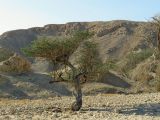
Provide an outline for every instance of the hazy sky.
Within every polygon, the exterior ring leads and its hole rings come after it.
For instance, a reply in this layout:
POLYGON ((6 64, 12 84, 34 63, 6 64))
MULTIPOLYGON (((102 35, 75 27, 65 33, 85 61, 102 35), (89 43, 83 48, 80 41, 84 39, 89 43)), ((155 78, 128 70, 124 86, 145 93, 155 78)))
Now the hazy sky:
POLYGON ((140 21, 144 21, 148 20, 153 16, 159 13, 160 13, 160 0, 0 0, 0 34, 1 34, 6 31, 10 30, 26 28, 37 26, 42 26, 46 24, 62 23, 80 21, 106 21, 118 19, 122 19, 140 21))

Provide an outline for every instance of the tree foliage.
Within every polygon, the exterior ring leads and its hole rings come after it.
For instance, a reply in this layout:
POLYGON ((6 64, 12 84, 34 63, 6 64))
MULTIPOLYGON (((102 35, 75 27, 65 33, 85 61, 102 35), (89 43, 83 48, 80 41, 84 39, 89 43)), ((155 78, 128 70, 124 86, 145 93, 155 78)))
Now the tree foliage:
POLYGON ((99 58, 99 54, 97 49, 97 45, 93 42, 89 41, 85 41, 83 44, 82 48, 80 52, 80 56, 77 62, 79 64, 79 68, 83 71, 85 71, 89 73, 93 71, 95 70, 93 69, 97 69, 94 67, 99 66, 97 65, 101 63, 101 60, 99 58))
POLYGON ((81 53, 79 58, 77 62, 79 65, 79 69, 82 71, 86 71, 87 73, 87 80, 96 81, 100 81, 104 75, 106 75, 109 71, 110 70, 115 68, 116 67, 115 62, 114 60, 108 59, 104 64, 101 60, 99 55, 98 48, 96 43, 92 41, 85 41, 83 44, 82 48, 80 52, 81 53))
POLYGON ((68 37, 61 38, 59 37, 55 38, 43 37, 37 40, 34 40, 31 44, 31 45, 26 48, 23 48, 23 52, 29 56, 40 57, 46 58, 52 61, 63 62, 65 61, 62 59, 68 59, 68 58, 75 50, 84 39, 87 39, 93 35, 87 31, 81 31, 73 34, 72 36, 68 37))

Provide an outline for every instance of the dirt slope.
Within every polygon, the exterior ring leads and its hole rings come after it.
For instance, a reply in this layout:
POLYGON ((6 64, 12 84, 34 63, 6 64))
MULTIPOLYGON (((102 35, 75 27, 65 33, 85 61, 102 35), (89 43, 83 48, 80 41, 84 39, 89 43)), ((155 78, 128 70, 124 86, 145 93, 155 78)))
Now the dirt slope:
POLYGON ((49 82, 52 79, 47 75, 36 73, 28 73, 30 74, 14 75, 4 74, 0 74, 0 97, 7 98, 14 98, 18 99, 25 98, 31 98, 29 99, 36 98, 50 97, 52 96, 71 95, 71 92, 68 88, 67 90, 67 85, 66 85, 62 83, 61 84, 57 83, 51 85, 49 82))

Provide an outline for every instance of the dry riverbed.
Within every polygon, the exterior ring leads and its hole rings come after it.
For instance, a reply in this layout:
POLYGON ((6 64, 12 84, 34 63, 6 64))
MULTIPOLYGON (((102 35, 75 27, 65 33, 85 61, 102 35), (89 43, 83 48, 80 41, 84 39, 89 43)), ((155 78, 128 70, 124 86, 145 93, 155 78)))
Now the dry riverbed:
POLYGON ((100 94, 96 96, 85 96, 83 99, 83 106, 81 110, 77 112, 73 112, 69 110, 69 108, 74 99, 73 97, 56 97, 47 99, 29 100, 28 99, 18 100, 0 99, 0 120, 54 120, 85 120, 83 119, 90 120, 160 120, 160 93, 148 93, 148 94, 126 95, 100 94))

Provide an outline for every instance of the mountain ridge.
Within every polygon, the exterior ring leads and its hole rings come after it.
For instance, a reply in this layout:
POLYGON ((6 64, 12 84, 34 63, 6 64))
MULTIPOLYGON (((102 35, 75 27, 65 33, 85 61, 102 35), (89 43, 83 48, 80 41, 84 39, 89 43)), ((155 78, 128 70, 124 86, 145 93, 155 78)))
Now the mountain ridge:
MULTIPOLYGON (((114 20, 116 21, 100 22, 72 22, 64 24, 50 24, 46 25, 43 27, 32 27, 34 28, 16 30, 3 33, 0 37, 0 46, 3 47, 8 48, 16 52, 21 53, 20 49, 27 46, 29 44, 39 36, 58 36, 67 35, 71 34, 73 31, 82 30, 87 30, 91 31, 95 33, 95 38, 98 44, 98 41, 102 39, 103 39, 104 44, 105 43, 110 40, 107 39, 112 39, 116 42, 118 43, 117 39, 118 40, 121 42, 123 41, 118 38, 114 38, 117 37, 121 37, 121 39, 127 39, 127 37, 134 36, 135 36, 134 33, 136 33, 136 27, 139 31, 141 30, 147 33, 141 33, 143 34, 147 34, 148 30, 144 27, 148 26, 153 30, 152 25, 151 27, 150 23, 144 22, 131 21, 121 20, 114 20), (107 35, 109 36, 104 36, 107 35)), ((111 44, 111 48, 108 48, 108 52, 110 52, 116 49, 114 44, 115 43, 108 43, 111 44)), ((145 40, 139 40, 142 38, 138 38, 138 42, 143 41, 145 40)), ((133 47, 137 47, 136 45, 133 47)), ((99 46, 102 47, 102 45, 99 46)))

